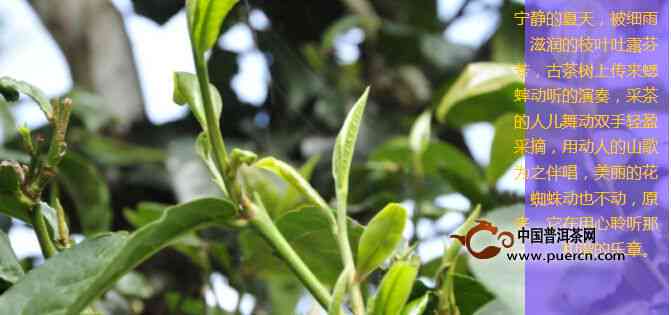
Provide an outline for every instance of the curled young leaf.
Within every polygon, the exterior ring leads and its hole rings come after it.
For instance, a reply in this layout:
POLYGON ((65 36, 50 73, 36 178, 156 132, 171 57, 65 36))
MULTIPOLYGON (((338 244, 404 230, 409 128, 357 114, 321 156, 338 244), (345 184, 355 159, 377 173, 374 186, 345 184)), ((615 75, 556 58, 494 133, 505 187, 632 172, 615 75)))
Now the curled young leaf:
POLYGON ((213 46, 217 39, 224 19, 232 8, 237 2, 237 0, 187 0, 187 15, 192 42, 198 53, 202 54, 213 46))
POLYGON ((13 102, 18 101, 21 92, 34 100, 45 114, 47 118, 51 118, 53 114, 53 108, 45 94, 37 88, 25 82, 6 77, 2 77, 0 80, 0 94, 8 101, 13 102))
MULTIPOLYGON (((173 91, 173 101, 180 105, 188 105, 191 111, 198 121, 204 131, 207 131, 207 122, 203 100, 199 87, 199 84, 197 76, 193 74, 184 72, 175 72, 173 75, 173 82, 174 86, 173 91)), ((217 128, 221 117, 222 107, 222 102, 220 94, 214 85, 210 84, 210 92, 212 99, 217 126, 217 128)))
POLYGON ((385 275, 382 281, 378 292, 375 298, 371 315, 385 315, 400 314, 412 290, 417 274, 419 266, 418 258, 417 259, 405 260, 395 262, 385 275))
POLYGON ((416 156, 417 155, 421 160, 421 156, 428 147, 430 141, 431 133, 431 127, 432 111, 426 111, 419 116, 414 123, 411 130, 409 138, 409 143, 410 147, 416 156))
POLYGON ((363 279, 371 272, 381 265, 387 259, 391 256, 401 240, 407 219, 407 211, 399 204, 391 203, 382 210, 369 222, 362 235, 359 244, 357 254, 357 276, 359 280, 363 279))

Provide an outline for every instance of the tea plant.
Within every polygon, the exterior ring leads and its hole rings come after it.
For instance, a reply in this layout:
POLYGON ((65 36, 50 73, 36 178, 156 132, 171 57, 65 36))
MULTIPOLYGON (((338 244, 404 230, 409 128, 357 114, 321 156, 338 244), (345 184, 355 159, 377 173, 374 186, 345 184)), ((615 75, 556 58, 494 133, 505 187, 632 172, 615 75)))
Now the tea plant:
MULTIPOLYGON (((78 105, 68 98, 50 103, 42 92, 26 83, 7 78, 0 79, 0 92, 5 101, 18 101, 20 93, 29 96, 42 108, 51 129, 51 138, 48 143, 25 128, 18 129, 29 162, 4 161, 0 167, 0 212, 33 225, 46 262, 26 273, 16 258, 4 232, 0 232, 0 314, 95 314, 94 302, 114 286, 120 279, 157 252, 169 246, 181 250, 195 231, 214 226, 240 231, 241 242, 250 244, 261 262, 279 257, 319 304, 331 315, 350 313, 355 315, 438 314, 468 314, 493 298, 478 282, 466 274, 464 256, 459 254, 460 244, 452 243, 434 265, 421 265, 414 246, 408 246, 402 237, 407 221, 416 219, 399 203, 388 203, 363 226, 348 216, 352 163, 358 136, 370 92, 367 88, 351 108, 336 138, 331 164, 336 199, 330 203, 309 183, 311 164, 299 170, 273 156, 259 158, 255 152, 238 148, 228 149, 221 132, 223 102, 218 90, 211 84, 205 54, 216 42, 224 19, 235 4, 235 0, 188 0, 187 20, 196 74, 180 72, 174 74, 174 101, 189 108, 203 130, 197 138, 195 150, 210 171, 212 185, 220 189, 221 197, 203 198, 155 211, 148 204, 125 216, 138 229, 133 232, 108 232, 89 237, 79 244, 70 240, 67 213, 60 202, 59 185, 51 184, 64 158, 77 159, 68 151, 67 136, 70 114, 78 105), (265 174, 273 174, 289 186, 282 198, 270 193, 273 183, 263 179, 265 174), (421 276, 434 280, 431 287, 417 280, 421 276)), ((481 172, 468 158, 446 143, 437 142, 431 138, 432 111, 427 111, 416 120, 408 137, 392 140, 373 153, 366 167, 396 177, 409 175, 414 186, 417 208, 423 210, 427 179, 441 172, 463 194, 489 208, 495 203, 473 174, 481 172), (444 154, 453 158, 443 166, 435 154, 444 154)), ((464 88, 474 74, 467 70, 439 107, 438 118, 445 121, 448 112, 468 108, 465 101, 499 92, 518 82, 510 77, 491 78, 486 88, 464 88)), ((498 152, 502 156, 487 173, 487 185, 491 186, 518 157, 498 152)), ((477 206, 457 233, 467 230, 481 213, 477 206)), ((95 218, 81 224, 97 232, 95 218)), ((503 67, 495 64, 477 64, 468 69, 480 67, 503 67)), ((501 121, 501 128, 511 125, 501 121)))

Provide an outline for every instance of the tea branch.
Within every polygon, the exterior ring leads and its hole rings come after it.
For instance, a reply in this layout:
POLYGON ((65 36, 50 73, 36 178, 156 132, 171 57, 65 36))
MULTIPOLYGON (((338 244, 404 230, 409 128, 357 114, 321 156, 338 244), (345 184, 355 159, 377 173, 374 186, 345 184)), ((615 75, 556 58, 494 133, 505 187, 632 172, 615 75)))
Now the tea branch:
MULTIPOLYGON (((52 136, 46 158, 42 159, 39 153, 39 147, 34 145, 29 131, 25 128, 20 129, 24 145, 31 157, 31 165, 28 175, 22 184, 23 198, 29 207, 31 223, 35 230, 43 254, 47 259, 57 253, 57 251, 45 221, 43 210, 43 206, 40 202, 43 191, 46 186, 52 179, 56 175, 56 171, 66 152, 67 146, 65 139, 69 124, 70 116, 72 109, 72 101, 66 98, 62 101, 53 101, 53 112, 47 117, 53 129, 52 136)), ((63 237, 67 232, 67 227, 61 207, 59 215, 59 226, 57 231, 63 240, 67 240, 68 237, 63 237)))

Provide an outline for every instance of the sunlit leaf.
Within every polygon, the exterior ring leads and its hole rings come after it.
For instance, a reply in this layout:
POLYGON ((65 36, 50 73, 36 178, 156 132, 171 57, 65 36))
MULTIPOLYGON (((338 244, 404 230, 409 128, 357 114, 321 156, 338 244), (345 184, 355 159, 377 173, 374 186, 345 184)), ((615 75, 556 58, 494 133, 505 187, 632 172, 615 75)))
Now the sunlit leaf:
POLYGON ((431 127, 432 111, 426 111, 419 116, 414 123, 410 133, 409 140, 410 147, 417 155, 421 156, 422 154, 427 148, 430 142, 431 132, 431 127))
POLYGON ((359 243, 357 254, 357 277, 364 279, 367 275, 378 267, 393 254, 399 243, 402 240, 403 232, 407 219, 407 211, 399 204, 391 203, 373 217, 364 230, 359 243))
POLYGON ((234 206, 227 200, 208 198, 169 208, 160 219, 149 224, 131 234, 121 232, 104 234, 87 240, 51 258, 30 272, 0 297, 0 314, 36 314, 67 315, 78 314, 94 300, 115 284, 120 277, 185 233, 195 229, 214 224, 224 224, 234 217, 236 213, 234 206))
POLYGON ((524 103, 515 103, 513 99, 514 89, 523 87, 523 83, 511 64, 481 62, 469 64, 460 76, 443 97, 437 109, 437 117, 439 121, 448 123, 458 128, 466 124, 481 121, 493 121, 501 115, 510 112, 524 112, 524 103))

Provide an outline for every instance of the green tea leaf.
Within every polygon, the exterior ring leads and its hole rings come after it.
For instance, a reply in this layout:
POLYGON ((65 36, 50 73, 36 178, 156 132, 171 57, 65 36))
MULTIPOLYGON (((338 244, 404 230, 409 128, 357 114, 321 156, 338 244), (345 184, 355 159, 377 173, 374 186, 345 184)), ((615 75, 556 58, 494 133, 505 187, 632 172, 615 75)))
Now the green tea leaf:
MULTIPOLYGON (((337 280, 343 268, 337 242, 332 233, 333 225, 321 210, 315 207, 303 207, 296 210, 290 211, 275 219, 276 226, 305 263, 325 285, 332 287, 337 280)), ((242 261, 246 267, 261 273, 272 274, 290 273, 283 262, 257 233, 252 230, 244 230, 240 237, 242 252, 242 261)), ((363 230, 362 226, 350 219, 348 225, 348 235, 351 245, 356 246, 363 230)))
POLYGON ((458 309, 460 315, 471 315, 477 312, 477 310, 488 303, 493 300, 494 296, 489 292, 486 289, 480 282, 470 276, 459 274, 452 275, 454 283, 454 293, 458 309))
POLYGON ((337 197, 338 207, 346 207, 349 182, 350 169, 360 126, 366 105, 369 92, 368 87, 350 111, 340 131, 337 135, 333 154, 332 165, 333 175, 335 182, 336 193, 337 197))
POLYGON ((514 114, 507 114, 498 118, 494 124, 495 132, 494 138, 492 144, 490 156, 490 162, 486 170, 486 175, 487 181, 490 186, 494 186, 499 178, 505 174, 505 172, 523 155, 520 153, 514 153, 513 148, 516 140, 524 138, 524 130, 514 128, 514 114))
POLYGON ((2 77, 0 80, 0 93, 7 101, 14 102, 18 101, 21 93, 26 95, 33 99, 45 114, 47 118, 52 118, 53 109, 49 101, 49 100, 43 92, 37 88, 25 82, 6 77, 2 77))
POLYGON ((187 0, 187 13, 192 42, 198 53, 202 54, 213 46, 217 39, 223 22, 225 18, 231 9, 237 2, 237 0, 187 0))
POLYGON ((12 284, 16 283, 19 279, 23 277, 24 273, 23 269, 20 264, 12 248, 8 238, 4 232, 0 230, 0 289, 3 285, 2 283, 3 281, 7 283, 12 284))
POLYGON ((429 295, 428 293, 423 295, 423 296, 412 301, 405 306, 401 314, 402 315, 422 315, 424 312, 429 301, 429 295))
POLYGON ((363 279, 371 272, 381 265, 387 259, 391 256, 397 247, 403 236, 403 232, 407 219, 407 211, 399 204, 391 203, 373 217, 365 229, 360 240, 357 253, 357 277, 363 279))
MULTIPOLYGON (((173 75, 173 82, 174 86, 173 93, 173 98, 174 102, 180 105, 188 105, 191 111, 198 121, 204 131, 207 131, 207 122, 203 100, 200 92, 198 79, 196 75, 190 73, 180 72, 175 72, 173 75)), ((213 107, 215 115, 215 119, 218 128, 221 116, 222 108, 222 101, 219 93, 215 86, 210 83, 209 85, 212 98, 213 107)), ((220 2, 229 2, 225 0, 220 0, 220 2)), ((217 2, 217 0, 212 0, 212 2, 217 2)))
POLYGON ((410 147, 415 154, 420 158, 427 148, 430 142, 431 132, 431 127, 432 111, 426 111, 419 116, 416 120, 412 127, 409 138, 409 143, 410 147))
POLYGON ((408 261, 399 261, 395 262, 385 275, 382 281, 378 292, 375 298, 371 315, 382 315, 399 314, 403 309, 412 290, 419 266, 419 262, 415 259, 408 261))
POLYGON ((0 314, 35 314, 68 315, 78 314, 94 300, 115 284, 120 277, 133 269, 142 262, 184 234, 195 229, 214 224, 225 224, 236 215, 235 207, 229 202, 223 199, 207 198, 168 208, 160 219, 149 224, 129 235, 124 232, 103 234, 86 240, 70 249, 61 252, 30 272, 0 297, 0 314))
POLYGON ((446 122, 456 127, 460 127, 466 124, 481 121, 493 121, 501 115, 510 112, 524 112, 524 103, 514 103, 512 98, 515 88, 523 88, 523 81, 514 70, 512 64, 481 62, 469 64, 464 71, 443 97, 437 109, 437 117, 440 122, 446 122))
POLYGON ((288 164, 272 157, 269 157, 258 160, 253 166, 265 169, 274 173, 286 181, 306 197, 310 202, 327 211, 327 215, 331 211, 328 205, 321 196, 300 173, 288 164))
POLYGON ((89 235, 101 232, 108 231, 112 220, 112 212, 109 188, 105 179, 91 162, 80 156, 72 152, 68 152, 60 163, 57 178, 63 185, 69 196, 73 199, 82 227, 84 233, 89 235))

